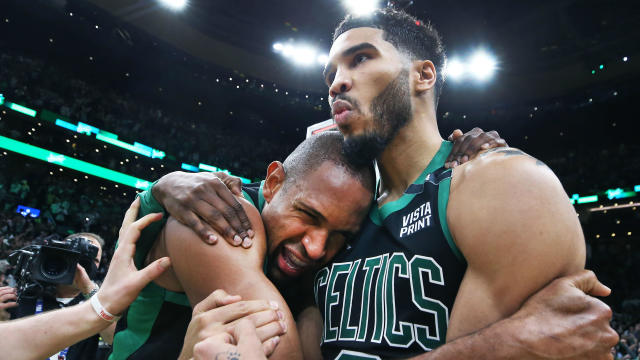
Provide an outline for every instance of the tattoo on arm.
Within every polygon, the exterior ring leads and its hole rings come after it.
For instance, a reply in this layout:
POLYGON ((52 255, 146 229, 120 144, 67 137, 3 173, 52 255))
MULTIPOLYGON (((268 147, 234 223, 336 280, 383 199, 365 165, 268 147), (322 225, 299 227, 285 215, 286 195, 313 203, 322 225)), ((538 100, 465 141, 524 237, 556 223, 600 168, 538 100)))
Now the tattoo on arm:
POLYGON ((495 148, 488 150, 481 154, 481 156, 486 156, 487 154, 494 153, 500 153, 505 155, 503 156, 520 156, 518 155, 527 156, 532 158, 536 161, 536 165, 546 167, 548 167, 545 163, 539 160, 532 157, 524 152, 523 151, 511 148, 505 148, 501 147, 499 148, 495 148))
POLYGON ((240 360, 241 358, 241 354, 235 351, 225 351, 217 354, 216 353, 215 360, 240 360))

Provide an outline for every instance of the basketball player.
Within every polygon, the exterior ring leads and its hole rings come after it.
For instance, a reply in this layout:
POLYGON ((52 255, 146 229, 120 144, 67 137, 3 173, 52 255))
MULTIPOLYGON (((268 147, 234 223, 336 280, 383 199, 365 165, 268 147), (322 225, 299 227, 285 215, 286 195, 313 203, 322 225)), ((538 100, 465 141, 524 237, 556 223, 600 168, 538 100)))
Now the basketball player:
MULTIPOLYGON (((336 29, 326 76, 334 118, 345 138, 344 149, 355 161, 377 161, 382 179, 376 191, 376 203, 351 248, 341 250, 331 265, 318 270, 314 284, 317 308, 304 313, 305 325, 315 324, 317 337, 310 344, 322 344, 322 357, 341 359, 374 359, 383 357, 454 358, 611 358, 608 349, 617 342, 617 335, 608 325, 610 311, 602 302, 567 291, 566 308, 553 301, 558 289, 557 280, 536 296, 530 297, 557 277, 579 273, 584 266, 584 241, 576 215, 556 177, 545 165, 516 149, 497 149, 450 171, 442 168, 452 148, 439 137, 435 113, 444 80, 441 74, 445 57, 440 39, 433 28, 403 13, 383 9, 366 18, 348 18, 336 29), (534 320, 521 322, 522 329, 509 326, 535 313, 534 320), (588 312, 590 316, 566 316, 579 309, 588 312), (544 317, 545 307, 557 317, 544 317), (586 306, 574 307, 576 300, 586 306), (552 323, 561 314, 562 322, 552 323)), ((586 286, 579 289, 600 296, 608 292, 603 288, 586 286)), ((589 279, 593 284, 593 274, 583 273, 569 281, 589 279)), ((305 355, 318 356, 318 352, 305 349, 305 355)), ((464 155, 454 153, 455 162, 464 155)))
MULTIPOLYGON (((171 217, 156 240, 157 223, 143 233, 138 248, 137 261, 142 262, 146 257, 148 262, 168 255, 172 260, 172 269, 144 290, 118 325, 111 359, 132 358, 147 358, 160 356, 177 357, 191 314, 191 307, 220 287, 229 293, 242 295, 243 299, 265 299, 277 301, 284 327, 292 330, 282 337, 273 357, 291 357, 301 353, 293 318, 281 296, 269 280, 282 287, 303 274, 311 272, 329 261, 348 239, 354 236, 367 212, 373 195, 374 175, 371 163, 356 167, 346 160, 341 150, 343 138, 339 132, 330 132, 307 139, 282 163, 274 161, 268 168, 266 181, 246 186, 244 207, 256 230, 254 237, 256 245, 247 250, 236 249, 225 243, 212 248, 200 241, 197 234, 171 217), (262 228, 263 220, 268 238, 262 228)), ((142 215, 151 209, 153 198, 148 192, 142 195, 142 215)), ((491 142, 492 136, 482 134, 475 130, 475 139, 491 142)), ((192 344, 186 343, 181 357, 189 359, 192 344)), ((257 316, 267 322, 275 311, 267 311, 257 316)), ((474 142, 471 151, 479 151, 481 142, 474 142)), ((460 138, 458 143, 464 143, 464 138, 460 138)))
MULTIPOLYGON (((345 137, 344 148, 349 158, 365 162, 376 159, 381 179, 375 195, 376 203, 352 247, 339 253, 330 265, 318 271, 314 283, 317 305, 322 318, 322 357, 334 359, 427 357, 420 354, 471 334, 515 313, 528 298, 556 278, 580 272, 585 264, 584 240, 577 216, 557 178, 543 163, 516 149, 495 148, 452 170, 442 168, 452 148, 440 138, 435 111, 444 81, 442 72, 446 59, 442 43, 434 28, 405 13, 385 8, 367 17, 347 17, 336 29, 325 73, 334 120, 345 137)), ((608 328, 606 344, 599 350, 603 352, 615 344, 617 336, 608 328)), ((473 344, 473 340, 463 339, 462 343, 473 344)), ((453 154, 457 161, 463 154, 453 154)))

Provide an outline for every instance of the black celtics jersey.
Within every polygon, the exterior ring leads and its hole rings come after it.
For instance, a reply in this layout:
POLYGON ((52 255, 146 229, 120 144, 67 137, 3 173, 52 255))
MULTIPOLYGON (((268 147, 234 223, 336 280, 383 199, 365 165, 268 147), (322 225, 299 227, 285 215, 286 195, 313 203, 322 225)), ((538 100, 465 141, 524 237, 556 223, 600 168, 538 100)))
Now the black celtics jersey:
POLYGON ((374 204, 355 241, 336 256, 333 262, 317 272, 314 282, 315 299, 323 318, 322 354, 325 359, 359 359, 404 358, 430 351, 445 342, 448 321, 458 289, 466 268, 466 263, 451 237, 446 222, 446 210, 452 171, 442 167, 452 147, 451 142, 444 142, 431 162, 418 179, 408 188, 400 199, 379 207, 374 204))

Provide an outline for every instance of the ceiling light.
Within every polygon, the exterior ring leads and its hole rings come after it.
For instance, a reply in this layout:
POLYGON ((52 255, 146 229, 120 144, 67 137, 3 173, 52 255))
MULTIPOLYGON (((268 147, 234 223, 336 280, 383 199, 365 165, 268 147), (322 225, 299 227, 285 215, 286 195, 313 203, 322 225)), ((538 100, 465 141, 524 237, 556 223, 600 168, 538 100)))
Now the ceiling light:
POLYGON ((358 16, 362 16, 370 14, 374 11, 379 7, 378 0, 344 0, 344 5, 350 13, 358 16))
POLYGON ((446 64, 444 71, 446 77, 453 80, 457 80, 461 79, 465 72, 465 65, 458 59, 454 58, 446 64))
POLYGON ((158 0, 161 4, 170 9, 176 11, 184 9, 187 4, 187 0, 158 0))
POLYGON ((477 80, 482 81, 486 81, 492 77, 496 69, 497 64, 495 58, 484 50, 479 50, 471 57, 469 65, 469 71, 472 76, 477 80))

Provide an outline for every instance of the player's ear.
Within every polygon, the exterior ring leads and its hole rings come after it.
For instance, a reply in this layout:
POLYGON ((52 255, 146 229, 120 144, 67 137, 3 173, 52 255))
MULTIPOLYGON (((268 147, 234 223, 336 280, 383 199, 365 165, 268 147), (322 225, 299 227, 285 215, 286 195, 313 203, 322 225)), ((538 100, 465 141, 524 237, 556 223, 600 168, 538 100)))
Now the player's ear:
POLYGON ((278 161, 274 161, 268 166, 267 175, 263 188, 263 195, 266 201, 270 202, 278 191, 279 191, 284 184, 285 178, 285 172, 284 167, 282 163, 278 161))
POLYGON ((411 76, 416 93, 420 94, 425 92, 435 87, 436 81, 436 72, 435 65, 429 60, 422 60, 418 61, 414 61, 412 65, 412 74, 415 76, 411 76))

